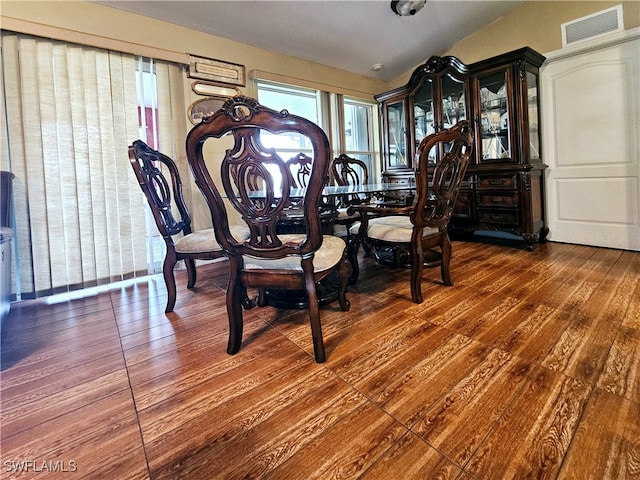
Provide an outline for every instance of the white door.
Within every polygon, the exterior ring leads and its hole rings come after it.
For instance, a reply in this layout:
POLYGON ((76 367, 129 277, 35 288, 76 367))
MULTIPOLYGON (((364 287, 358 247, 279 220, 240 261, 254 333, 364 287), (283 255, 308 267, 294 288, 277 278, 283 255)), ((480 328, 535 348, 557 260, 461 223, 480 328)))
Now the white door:
POLYGON ((546 197, 548 224, 550 229, 549 240, 563 242, 640 251, 640 145, 640 28, 613 37, 606 44, 587 42, 587 48, 573 47, 550 54, 541 72, 541 104, 544 159, 549 166, 546 172, 546 197))

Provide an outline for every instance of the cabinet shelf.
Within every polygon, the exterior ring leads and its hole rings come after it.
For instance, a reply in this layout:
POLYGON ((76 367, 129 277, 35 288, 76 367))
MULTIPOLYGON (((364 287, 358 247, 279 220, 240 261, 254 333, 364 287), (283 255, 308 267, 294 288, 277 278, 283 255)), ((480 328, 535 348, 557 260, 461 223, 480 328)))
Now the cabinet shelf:
POLYGON ((503 111, 503 112, 507 110, 507 103, 506 98, 498 100, 494 101, 488 102, 483 102, 480 104, 481 110, 487 111, 490 110, 498 110, 503 111))
POLYGON ((491 132, 482 132, 482 138, 486 139, 488 138, 492 138, 496 136, 505 138, 508 137, 509 131, 508 129, 501 129, 499 130, 494 131, 496 132, 489 131, 491 132))

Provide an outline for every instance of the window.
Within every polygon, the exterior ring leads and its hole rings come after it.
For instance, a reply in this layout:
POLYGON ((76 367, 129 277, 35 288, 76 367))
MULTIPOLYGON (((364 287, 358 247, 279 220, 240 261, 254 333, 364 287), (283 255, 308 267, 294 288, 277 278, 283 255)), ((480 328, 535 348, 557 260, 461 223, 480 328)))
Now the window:
POLYGON ((371 176, 374 177, 376 169, 375 160, 375 152, 373 147, 374 141, 374 127, 373 125, 375 105, 355 100, 345 98, 342 102, 343 106, 343 113, 344 125, 342 130, 344 134, 344 145, 343 152, 353 158, 361 160, 365 163, 371 176))
POLYGON ((139 137, 153 149, 158 149, 158 111, 157 82, 155 68, 153 60, 139 57, 136 60, 136 88, 138 107, 139 131, 139 137))
POLYGON ((318 91, 314 90, 262 82, 258 83, 258 101, 262 104, 270 108, 277 110, 281 110, 285 109, 291 113, 301 116, 318 124, 320 113, 318 91))
MULTIPOLYGON (((136 89, 138 108, 139 132, 139 138, 149 145, 153 149, 159 149, 159 118, 158 95, 156 66, 153 59, 136 57, 136 89)), ((164 258, 166 253, 166 245, 156 226, 151 209, 146 201, 142 198, 141 205, 144 209, 145 215, 146 249, 147 255, 147 271, 151 274, 161 272, 164 258)))
MULTIPOLYGON (((363 161, 367 164, 371 181, 375 181, 376 173, 379 169, 379 153, 375 145, 379 144, 377 133, 377 105, 373 102, 368 102, 322 91, 262 81, 257 81, 258 102, 268 107, 278 110, 285 109, 291 113, 304 117, 320 125, 326 133, 333 148, 333 157, 343 153, 363 161)), ((285 160, 300 152, 310 154, 310 148, 300 138, 274 136, 270 138, 263 138, 265 145, 276 149, 279 155, 285 160)))
POLYGON ((12 252, 15 275, 12 290, 16 299, 33 298, 117 281, 148 273, 147 250, 149 246, 145 241, 143 195, 132 173, 127 157, 127 146, 138 137, 146 138, 154 147, 175 158, 185 133, 177 131, 174 119, 185 111, 182 95, 184 84, 180 65, 145 60, 145 67, 132 55, 3 31, 1 51, 3 110, 0 122, 0 168, 15 173, 13 206, 15 218, 12 252), (137 94, 137 83, 148 83, 151 91, 158 91, 155 102, 137 94))
MULTIPOLYGON (((317 124, 320 110, 318 92, 313 90, 292 87, 267 83, 258 83, 258 100, 262 105, 279 111, 284 110, 312 121, 317 124)), ((292 133, 273 135, 262 132, 261 141, 265 147, 274 148, 280 157, 285 161, 299 153, 312 154, 311 146, 306 137, 292 133)), ((269 169, 277 186, 281 184, 282 179, 279 171, 275 168, 269 169)))

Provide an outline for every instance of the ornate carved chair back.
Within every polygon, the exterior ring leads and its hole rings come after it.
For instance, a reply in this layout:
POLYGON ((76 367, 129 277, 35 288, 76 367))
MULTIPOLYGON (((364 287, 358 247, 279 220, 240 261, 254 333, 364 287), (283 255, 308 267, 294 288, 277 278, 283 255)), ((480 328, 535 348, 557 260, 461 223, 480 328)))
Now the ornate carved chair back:
POLYGON ((461 121, 452 128, 429 135, 422 140, 417 150, 418 159, 415 172, 416 184, 415 207, 411 216, 411 220, 414 225, 420 227, 428 227, 445 228, 451 218, 459 190, 467 168, 473 145, 473 133, 468 121, 461 121), (434 167, 433 158, 438 158, 434 167))
POLYGON ((289 159, 287 163, 293 182, 293 186, 296 188, 303 188, 307 186, 311 173, 311 168, 313 160, 304 153, 300 153, 289 159))
POLYGON ((171 158, 151 148, 141 140, 136 140, 129 148, 129 156, 132 167, 140 186, 148 201, 157 226, 161 235, 171 241, 171 237, 180 233, 187 234, 191 233, 191 216, 183 197, 181 180, 177 166, 171 158), (167 177, 162 173, 162 168, 166 169, 171 183, 167 182, 167 177), (171 207, 174 202, 176 211, 171 207))
POLYGON ((130 163, 140 186, 147 200, 158 230, 167 246, 163 266, 163 274, 168 296, 165 312, 173 311, 176 300, 176 287, 174 275, 174 267, 178 261, 184 260, 187 269, 188 279, 187 288, 194 288, 196 281, 195 259, 214 259, 223 257, 224 253, 215 240, 213 229, 208 229, 192 232, 191 217, 183 196, 181 179, 177 166, 171 158, 151 148, 141 140, 137 140, 129 147, 128 154, 130 163), (166 176, 162 169, 166 170, 166 176))
POLYGON ((278 112, 258 104, 256 100, 241 95, 227 101, 219 111, 205 119, 191 130, 187 138, 187 154, 197 185, 201 190, 210 208, 217 238, 223 248, 233 255, 252 255, 257 257, 278 258, 294 254, 310 254, 319 248, 322 242, 318 207, 328 169, 329 145, 325 134, 318 126, 307 120, 284 111, 278 112), (277 234, 276 227, 284 209, 291 203, 290 191, 293 186, 293 179, 288 166, 273 148, 265 148, 260 141, 260 131, 276 134, 288 131, 304 134, 309 138, 313 153, 313 161, 302 207, 306 218, 307 232, 305 240, 299 244, 282 242, 277 234), (208 138, 220 138, 228 134, 233 135, 234 146, 226 151, 218 172, 211 174, 205 161, 203 153, 203 145, 208 138), (235 209, 247 225, 251 233, 248 241, 233 238, 230 231, 228 207, 235 209), (274 178, 273 171, 278 171, 282 189, 278 187, 278 178, 274 178))
POLYGON ((242 307, 249 308, 257 303, 247 297, 247 287, 256 288, 258 292, 257 306, 268 304, 267 289, 303 290, 307 299, 316 361, 322 362, 325 358, 320 321, 316 284, 334 270, 339 272, 340 280, 338 299, 343 310, 350 308, 345 296, 349 270, 344 241, 336 237, 322 236, 319 204, 328 177, 330 156, 329 142, 323 130, 311 121, 284 111, 278 112, 261 105, 252 98, 237 96, 225 102, 221 109, 194 127, 187 136, 187 156, 197 184, 205 198, 210 210, 217 239, 229 258, 230 272, 227 294, 227 309, 230 327, 228 354, 236 353, 240 348, 242 333, 242 307), (287 163, 274 148, 265 148, 260 137, 265 135, 293 134, 306 137, 305 144, 310 146, 311 155, 297 156, 308 164, 306 187, 302 196, 303 234, 280 233, 277 226, 292 201, 291 190, 298 186, 287 163), (207 140, 220 138, 227 135, 232 137, 234 145, 225 152, 221 161, 205 162, 204 149, 207 140), (234 236, 229 223, 232 213, 237 213, 250 232, 247 239, 234 236), (216 170, 210 171, 208 165, 215 165, 216 170))
MULTIPOLYGON (((349 186, 369 184, 369 177, 367 164, 361 160, 353 158, 345 154, 341 154, 332 161, 331 166, 331 173, 333 178, 337 185, 342 186, 349 186)), ((341 195, 339 207, 346 207, 363 203, 368 203, 370 200, 370 195, 360 194, 341 195)))

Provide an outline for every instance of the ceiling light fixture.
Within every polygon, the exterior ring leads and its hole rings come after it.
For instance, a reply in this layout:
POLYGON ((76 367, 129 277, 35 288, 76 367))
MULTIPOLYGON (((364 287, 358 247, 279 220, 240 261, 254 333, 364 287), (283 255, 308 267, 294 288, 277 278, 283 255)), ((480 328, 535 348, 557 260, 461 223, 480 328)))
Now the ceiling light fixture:
POLYGON ((384 67, 383 64, 379 63, 375 64, 371 67, 371 69, 372 71, 377 72, 381 71, 384 67))
POLYGON ((391 3, 391 8, 393 12, 400 16, 413 16, 425 6, 426 0, 392 0, 391 3))

